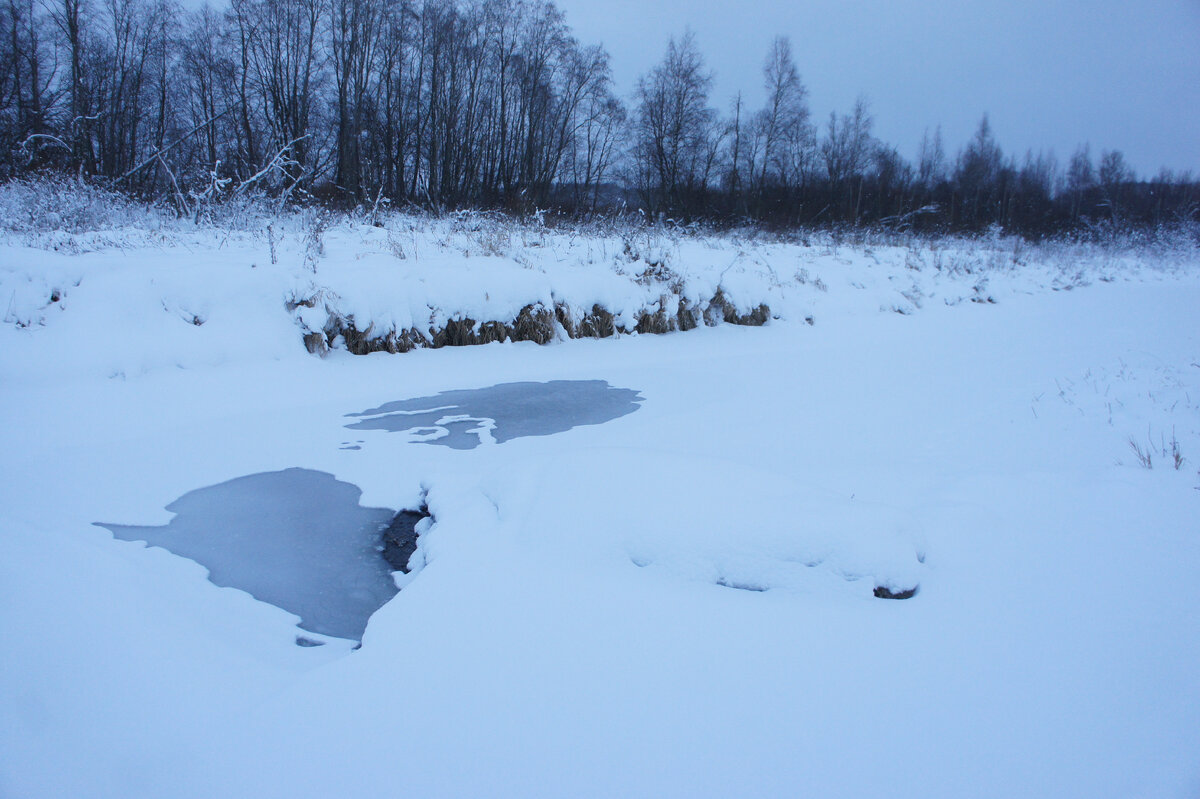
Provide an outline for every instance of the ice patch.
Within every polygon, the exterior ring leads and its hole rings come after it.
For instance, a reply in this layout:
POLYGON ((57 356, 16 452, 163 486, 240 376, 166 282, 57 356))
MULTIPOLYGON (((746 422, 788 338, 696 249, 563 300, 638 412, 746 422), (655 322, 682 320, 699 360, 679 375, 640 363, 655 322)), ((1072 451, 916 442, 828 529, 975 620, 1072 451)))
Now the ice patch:
POLYGON ((143 541, 199 563, 209 570, 209 580, 219 586, 237 588, 301 617, 300 628, 314 633, 359 641, 370 616, 397 592, 382 552, 381 531, 388 527, 395 514, 391 509, 360 507, 361 489, 323 472, 292 468, 282 471, 254 474, 190 492, 165 507, 176 516, 166 525, 158 527, 97 523, 122 540, 143 541))
POLYGON ((550 435, 567 431, 577 426, 601 424, 634 412, 644 399, 634 390, 612 387, 604 380, 576 381, 558 380, 543 383, 533 382, 506 383, 479 389, 446 391, 432 397, 422 397, 392 402, 348 416, 363 419, 345 426, 355 430, 381 430, 407 433, 409 442, 445 445, 454 449, 472 449, 484 443, 503 443, 514 438, 550 435))

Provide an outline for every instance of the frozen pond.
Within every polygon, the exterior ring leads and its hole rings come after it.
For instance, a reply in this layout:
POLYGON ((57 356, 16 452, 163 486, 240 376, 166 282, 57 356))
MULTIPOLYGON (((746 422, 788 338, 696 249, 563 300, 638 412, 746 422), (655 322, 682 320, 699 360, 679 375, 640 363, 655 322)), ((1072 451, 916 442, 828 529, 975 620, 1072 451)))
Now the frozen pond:
MULTIPOLYGON (((390 570, 404 569, 416 543, 415 527, 425 514, 359 506, 360 489, 323 472, 294 468, 246 476, 189 492, 165 507, 175 515, 167 525, 149 527, 97 522, 121 540, 142 541, 195 561, 207 568, 215 585, 237 588, 299 616, 304 631, 359 641, 371 614, 397 593, 390 570)), ((395 401, 349 416, 360 419, 347 428, 408 433, 409 440, 469 450, 485 442, 501 443, 518 437, 554 435, 577 426, 600 424, 636 411, 643 398, 634 390, 610 387, 604 380, 507 383, 479 389, 446 391, 434 396, 395 401)), ((342 449, 359 449, 360 442, 346 442, 342 449)))
POLYGON ((280 471, 249 475, 190 492, 165 507, 176 516, 165 526, 138 526, 98 523, 119 539, 146 542, 197 562, 207 568, 215 585, 237 588, 301 617, 300 627, 311 632, 359 641, 371 614, 398 592, 383 556, 381 534, 397 515, 390 509, 360 507, 361 489, 323 472, 293 468, 280 471))
POLYGON ((601 424, 634 412, 643 399, 637 391, 612 387, 604 380, 571 381, 560 380, 547 382, 525 382, 507 383, 479 389, 446 391, 436 395, 396 401, 347 416, 362 419, 346 426, 351 429, 409 433, 410 441, 442 445, 457 449, 471 449, 486 441, 501 443, 524 436, 545 436, 567 431, 577 426, 601 424))

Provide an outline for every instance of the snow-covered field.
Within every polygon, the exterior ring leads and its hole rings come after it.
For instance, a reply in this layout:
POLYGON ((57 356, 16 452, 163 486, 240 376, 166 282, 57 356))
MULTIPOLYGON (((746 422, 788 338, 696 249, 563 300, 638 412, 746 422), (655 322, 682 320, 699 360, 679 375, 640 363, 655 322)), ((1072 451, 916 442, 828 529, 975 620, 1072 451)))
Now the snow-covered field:
POLYGON ((1166 797, 1200 793, 1200 254, 1193 250, 1032 248, 1005 240, 888 247, 649 231, 598 232, 397 216, 383 222, 220 233, 202 229, 8 232, 0 249, 0 446, 7 460, 0 486, 0 795, 7 797, 675 796, 1166 797), (362 640, 296 646, 298 616, 207 580, 202 566, 161 549, 119 539, 95 524, 167 525, 166 505, 204 486, 299 466, 360 487, 365 508, 428 508, 432 516, 400 592, 372 616, 362 640), (515 433, 483 414, 455 430, 479 446, 434 446, 453 413, 414 434, 352 424, 399 401, 504 384, 597 381, 638 394, 636 408, 547 434, 515 433), (550 345, 515 342, 351 356, 329 320, 353 318, 357 331, 435 331, 453 320, 512 322, 531 304, 578 317, 601 305, 628 331, 642 314, 684 303, 702 317, 691 331, 571 340, 559 317, 550 345), (736 316, 769 305, 765 327, 701 323, 717 289, 736 316), (333 348, 323 358, 307 352, 303 337, 319 331, 333 348), (875 597, 877 587, 920 590, 903 602, 875 597))

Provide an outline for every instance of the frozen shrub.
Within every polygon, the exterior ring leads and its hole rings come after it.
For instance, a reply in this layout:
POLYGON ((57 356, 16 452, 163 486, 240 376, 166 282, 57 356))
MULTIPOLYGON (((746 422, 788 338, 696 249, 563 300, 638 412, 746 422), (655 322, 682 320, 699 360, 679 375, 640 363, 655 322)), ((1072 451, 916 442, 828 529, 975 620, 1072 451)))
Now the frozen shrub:
POLYGON ((126 227, 158 229, 173 216, 171 211, 159 205, 137 202, 124 195, 84 182, 61 176, 49 176, 14 180, 0 185, 0 228, 13 233, 40 233, 57 232, 80 233, 126 227))

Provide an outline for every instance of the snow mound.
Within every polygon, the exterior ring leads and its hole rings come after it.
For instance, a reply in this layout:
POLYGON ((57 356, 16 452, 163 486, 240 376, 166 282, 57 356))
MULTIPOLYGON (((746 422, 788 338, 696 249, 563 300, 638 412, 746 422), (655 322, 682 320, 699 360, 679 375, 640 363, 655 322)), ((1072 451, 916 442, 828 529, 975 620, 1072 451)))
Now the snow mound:
MULTIPOLYGON (((518 549, 554 553, 577 564, 598 563, 623 571, 635 566, 644 579, 688 581, 759 592, 768 590, 796 596, 835 596, 872 597, 879 586, 899 593, 917 587, 925 575, 925 554, 916 531, 901 509, 834 496, 743 463, 638 450, 593 448, 561 454, 547 463, 521 463, 481 488, 496 508, 500 523, 518 549), (578 489, 591 483, 605 488, 592 494, 578 489)), ((437 535, 454 535, 453 514, 438 516, 437 535)), ((430 493, 431 501, 450 505, 435 484, 430 493)))

